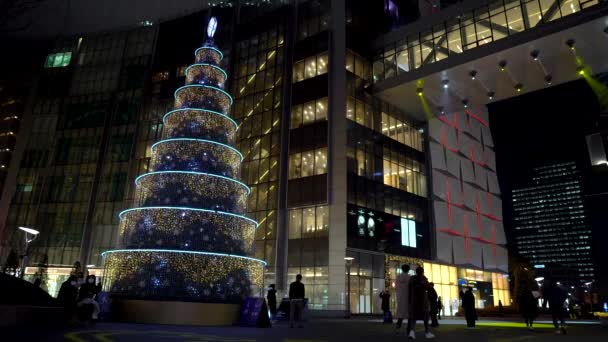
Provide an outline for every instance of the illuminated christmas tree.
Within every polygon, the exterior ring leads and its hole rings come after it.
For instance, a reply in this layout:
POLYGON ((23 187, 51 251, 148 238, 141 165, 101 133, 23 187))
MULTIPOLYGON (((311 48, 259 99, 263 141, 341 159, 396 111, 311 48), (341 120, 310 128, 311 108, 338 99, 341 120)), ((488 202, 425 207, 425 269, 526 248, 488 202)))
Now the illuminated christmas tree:
POLYGON ((136 178, 135 207, 120 213, 120 234, 119 249, 105 252, 104 288, 115 298, 201 302, 210 303, 240 303, 243 298, 262 286, 264 262, 250 257, 254 254, 254 237, 257 223, 245 216, 247 199, 250 189, 238 179, 243 155, 233 147, 237 124, 228 114, 233 99, 223 88, 228 74, 219 66, 223 56, 212 40, 218 22, 212 17, 207 28, 209 40, 195 52, 195 63, 187 67, 185 85, 175 91, 175 108, 164 116, 163 139, 152 145, 150 171, 136 178))

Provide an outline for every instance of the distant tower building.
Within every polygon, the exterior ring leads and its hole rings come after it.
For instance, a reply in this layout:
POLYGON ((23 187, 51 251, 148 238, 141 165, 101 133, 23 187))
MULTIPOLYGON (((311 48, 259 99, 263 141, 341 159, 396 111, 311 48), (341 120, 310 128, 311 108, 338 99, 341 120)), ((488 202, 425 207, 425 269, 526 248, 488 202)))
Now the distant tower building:
POLYGON ((595 276, 591 250, 591 231, 584 196, 581 171, 574 162, 564 162, 534 168, 528 185, 513 190, 514 232, 514 246, 517 253, 531 262, 541 275, 552 276, 554 280, 575 285, 593 281, 595 276))

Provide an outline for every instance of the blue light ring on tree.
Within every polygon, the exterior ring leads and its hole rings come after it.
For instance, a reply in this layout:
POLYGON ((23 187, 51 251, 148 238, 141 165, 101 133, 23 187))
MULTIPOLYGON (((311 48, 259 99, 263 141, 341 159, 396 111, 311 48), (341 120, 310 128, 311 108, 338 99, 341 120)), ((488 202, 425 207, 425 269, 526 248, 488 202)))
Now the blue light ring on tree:
POLYGON ((196 59, 197 59, 199 58, 198 54, 200 53, 198 52, 202 52, 205 50, 211 50, 215 52, 219 55, 219 60, 221 61, 223 58, 223 53, 218 49, 212 46, 203 46, 195 50, 194 54, 196 59))
POLYGON ((180 211, 192 210, 193 211, 199 211, 218 214, 219 215, 225 215, 237 217, 249 221, 254 224, 258 227, 259 225, 256 221, 250 218, 245 216, 232 213, 213 210, 207 209, 194 208, 186 207, 177 207, 161 206, 156 207, 140 207, 132 208, 124 210, 118 214, 120 220, 123 215, 131 211, 142 210, 165 209, 180 211))
POLYGON ((141 249, 146 248, 180 250, 201 251, 255 257, 255 249, 254 244, 257 225, 254 221, 235 215, 224 215, 216 212, 199 210, 173 210, 176 208, 140 208, 140 210, 130 210, 120 216, 119 232, 120 236, 117 247, 121 249, 141 249))
POLYGON ((212 89, 218 91, 224 95, 229 99, 229 105, 231 106, 233 103, 233 99, 231 95, 229 93, 222 89, 214 86, 208 85, 193 84, 191 85, 186 85, 179 88, 175 90, 174 94, 174 98, 176 99, 178 98, 180 93, 187 89, 194 88, 205 88, 212 89))
POLYGON ((208 63, 196 63, 187 67, 185 71, 186 79, 188 79, 189 72, 193 69, 192 68, 200 69, 201 72, 207 67, 218 70, 219 71, 224 74, 224 83, 228 78, 228 76, 226 71, 220 67, 216 65, 208 63))
POLYGON ((205 112, 220 116, 229 120, 233 123, 235 127, 235 131, 237 130, 239 126, 237 122, 229 116, 225 114, 215 111, 206 109, 192 108, 178 108, 180 109, 175 109, 168 112, 163 116, 163 124, 166 125, 166 121, 167 117, 173 114, 175 114, 179 112, 190 111, 194 111, 205 112))
POLYGON ((186 138, 170 138, 168 139, 164 139, 159 141, 155 143, 151 146, 152 153, 154 152, 154 148, 158 145, 162 143, 177 141, 188 141, 206 143, 214 144, 219 145, 225 147, 238 154, 240 157, 241 162, 242 162, 244 158, 241 152, 237 149, 229 145, 222 143, 204 139, 186 138))
POLYGON ((251 192, 250 188, 245 184, 235 179, 218 175, 207 173, 202 172, 184 171, 157 171, 145 173, 139 176, 135 180, 135 185, 138 186, 139 180, 145 177, 156 174, 167 174, 171 173, 180 174, 191 174, 205 176, 216 177, 224 179, 233 182, 237 183, 246 189, 248 195, 251 192))

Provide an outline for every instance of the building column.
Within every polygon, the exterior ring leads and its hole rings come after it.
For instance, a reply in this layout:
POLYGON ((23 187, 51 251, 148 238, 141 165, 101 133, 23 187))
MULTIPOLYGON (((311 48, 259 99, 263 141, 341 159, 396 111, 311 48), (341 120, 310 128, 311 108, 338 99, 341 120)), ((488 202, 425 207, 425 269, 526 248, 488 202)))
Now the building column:
POLYGON ((329 133, 328 156, 329 160, 328 179, 328 199, 330 211, 329 216, 329 249, 328 253, 329 259, 328 310, 337 310, 342 311, 346 309, 345 266, 345 260, 347 241, 347 172, 346 149, 347 136, 346 107, 346 71, 345 66, 346 48, 345 44, 346 36, 345 7, 345 0, 331 0, 331 20, 329 34, 329 133))

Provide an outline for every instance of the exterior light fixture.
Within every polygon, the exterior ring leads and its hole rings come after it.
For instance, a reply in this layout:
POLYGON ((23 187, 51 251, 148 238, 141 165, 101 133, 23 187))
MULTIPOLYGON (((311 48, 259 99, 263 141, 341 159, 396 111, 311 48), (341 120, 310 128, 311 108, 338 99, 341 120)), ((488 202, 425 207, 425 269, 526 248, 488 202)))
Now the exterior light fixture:
POLYGON ((446 114, 445 113, 444 108, 442 106, 438 106, 440 107, 437 107, 438 112, 442 115, 446 114))
POLYGON ((468 99, 463 99, 462 102, 464 108, 468 108, 468 99))
POLYGON ((445 79, 447 80, 443 80, 442 82, 444 90, 445 88, 446 90, 449 86, 449 80, 445 79))
POLYGON ((552 83, 552 75, 546 75, 544 79, 547 85, 551 85, 552 83))
POLYGON ((582 76, 585 75, 585 70, 583 66, 578 66, 576 70, 578 74, 582 76))
POLYGON ((475 70, 471 70, 469 74, 471 78, 471 80, 475 80, 476 79, 477 71, 475 70))
POLYGON ((539 50, 533 50, 530 54, 530 55, 534 61, 538 61, 539 55, 539 50))
POLYGON ((504 71, 506 67, 507 63, 505 60, 503 60, 499 62, 499 66, 501 71, 504 71))
POLYGON ((423 94, 423 88, 417 88, 417 94, 418 96, 422 96, 423 94))
POLYGON ((493 100, 495 93, 493 91, 489 91, 487 94, 489 100, 493 100))
POLYGON ((573 50, 575 49, 574 45, 575 47, 575 40, 573 39, 569 39, 566 41, 566 45, 571 49, 569 50, 573 50))
POLYGON ((518 93, 522 91, 523 87, 524 86, 520 83, 519 83, 515 85, 515 88, 518 93))

